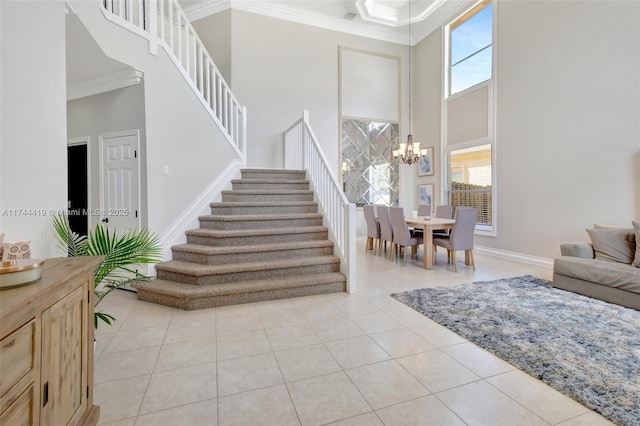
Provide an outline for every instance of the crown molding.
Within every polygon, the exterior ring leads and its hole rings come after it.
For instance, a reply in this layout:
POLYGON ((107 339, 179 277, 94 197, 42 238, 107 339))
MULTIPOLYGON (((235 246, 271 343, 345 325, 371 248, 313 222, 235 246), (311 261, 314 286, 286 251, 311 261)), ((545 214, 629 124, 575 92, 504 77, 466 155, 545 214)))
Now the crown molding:
POLYGON ((85 97, 118 89, 139 84, 143 78, 143 73, 133 68, 124 70, 76 83, 67 86, 67 101, 85 97))
POLYGON ((292 7, 267 1, 239 0, 204 0, 184 9, 189 19, 193 21, 229 9, 239 10, 303 24, 350 34, 394 43, 407 44, 408 36, 406 31, 390 27, 386 28, 364 22, 352 21, 332 17, 305 9, 292 7))
POLYGON ((413 25, 412 30, 412 36, 411 45, 414 46, 430 34, 439 28, 445 23, 449 22, 465 11, 474 4, 477 3, 477 0, 464 0, 452 1, 448 0, 443 2, 430 14, 429 18, 413 25))
POLYGON ((222 12, 231 8, 231 0, 204 0, 183 8, 185 13, 191 22, 222 12))
POLYGON ((406 44, 408 40, 408 32, 390 27, 382 27, 364 22, 343 20, 342 18, 336 18, 304 9, 299 9, 269 2, 261 2, 237 0, 232 0, 232 8, 294 22, 364 37, 395 43, 406 44))
POLYGON ((411 19, 412 28, 411 45, 415 45, 446 22, 473 5, 478 0, 436 0, 432 1, 414 0, 416 5, 415 12, 410 19, 408 7, 398 11, 395 17, 379 18, 371 17, 368 12, 364 14, 360 9, 366 4, 372 5, 379 9, 384 6, 375 4, 375 0, 357 0, 356 5, 363 21, 350 21, 326 15, 306 9, 298 8, 266 0, 203 0, 184 8, 186 15, 192 22, 199 19, 231 9, 239 10, 303 24, 373 39, 406 45, 409 39, 407 25, 411 19))

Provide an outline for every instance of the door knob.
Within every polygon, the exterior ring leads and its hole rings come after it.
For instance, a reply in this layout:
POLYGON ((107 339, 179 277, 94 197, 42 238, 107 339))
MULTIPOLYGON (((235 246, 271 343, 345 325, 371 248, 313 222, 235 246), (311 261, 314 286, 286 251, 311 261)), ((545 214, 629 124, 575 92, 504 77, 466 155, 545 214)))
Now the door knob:
POLYGON ((108 223, 109 221, 108 217, 101 220, 103 223, 108 223))

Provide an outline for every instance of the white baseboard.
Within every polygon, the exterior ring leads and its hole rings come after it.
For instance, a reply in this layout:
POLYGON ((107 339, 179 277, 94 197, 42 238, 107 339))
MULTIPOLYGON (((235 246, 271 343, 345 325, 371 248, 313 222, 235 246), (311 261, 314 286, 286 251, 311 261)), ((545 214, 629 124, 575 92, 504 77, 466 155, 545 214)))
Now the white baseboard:
POLYGON ((552 268, 553 266, 553 259, 529 255, 521 253, 497 249, 489 247, 475 245, 474 250, 475 252, 495 257, 526 263, 531 265, 552 268))
POLYGON ((210 214, 210 203, 220 201, 222 192, 232 179, 240 177, 240 169, 244 166, 242 160, 233 160, 181 213, 160 235, 159 238, 163 253, 163 257, 166 261, 172 258, 171 246, 186 243, 186 238, 185 231, 199 227, 198 217, 202 215, 210 214))

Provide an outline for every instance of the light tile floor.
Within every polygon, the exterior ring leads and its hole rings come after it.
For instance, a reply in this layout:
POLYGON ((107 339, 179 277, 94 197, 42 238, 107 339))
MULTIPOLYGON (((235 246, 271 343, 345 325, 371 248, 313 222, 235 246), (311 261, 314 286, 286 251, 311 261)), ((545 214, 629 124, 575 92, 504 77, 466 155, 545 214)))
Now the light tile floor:
POLYGON ((454 273, 441 252, 433 271, 422 270, 420 259, 404 266, 364 252, 364 239, 358 245, 358 293, 353 295, 342 293, 201 310, 188 312, 137 301, 134 293, 116 290, 98 308, 119 318, 117 323, 97 330, 94 400, 101 408, 100 424, 123 425, 270 425, 466 425, 612 425, 607 420, 390 297, 389 293, 424 287, 442 286, 528 274, 550 279, 551 269, 476 254, 477 272, 461 264, 458 273, 454 273))

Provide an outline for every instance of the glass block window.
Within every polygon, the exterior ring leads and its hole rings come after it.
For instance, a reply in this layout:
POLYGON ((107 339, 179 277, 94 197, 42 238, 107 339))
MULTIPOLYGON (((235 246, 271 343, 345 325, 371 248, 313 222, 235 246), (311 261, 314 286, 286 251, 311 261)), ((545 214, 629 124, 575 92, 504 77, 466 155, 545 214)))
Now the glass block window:
POLYGON ((399 124, 395 123, 352 118, 342 118, 342 168, 343 188, 349 202, 354 203, 358 206, 370 204, 382 204, 390 206, 398 204, 398 163, 392 160, 392 148, 398 145, 399 124))

